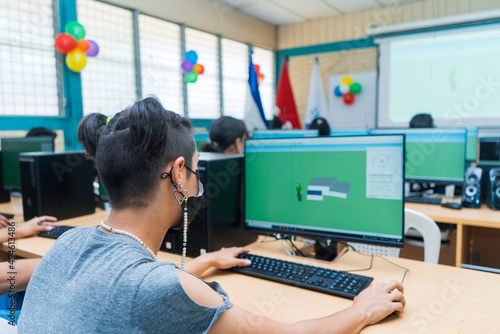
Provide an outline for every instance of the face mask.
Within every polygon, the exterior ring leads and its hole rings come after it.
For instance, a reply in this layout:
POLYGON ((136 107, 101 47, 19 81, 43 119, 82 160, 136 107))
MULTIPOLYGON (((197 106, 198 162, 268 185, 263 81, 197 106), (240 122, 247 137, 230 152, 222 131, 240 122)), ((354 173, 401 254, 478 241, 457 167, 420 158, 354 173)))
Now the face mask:
MULTIPOLYGON (((204 202, 204 199, 203 195, 204 191, 203 185, 199 179, 198 181, 198 195, 194 196, 187 197, 187 201, 188 223, 189 225, 193 221, 204 202)), ((182 214, 180 220, 170 228, 167 232, 169 234, 174 234, 181 230, 183 222, 183 216, 182 214)), ((181 208, 183 205, 181 203, 181 208)))

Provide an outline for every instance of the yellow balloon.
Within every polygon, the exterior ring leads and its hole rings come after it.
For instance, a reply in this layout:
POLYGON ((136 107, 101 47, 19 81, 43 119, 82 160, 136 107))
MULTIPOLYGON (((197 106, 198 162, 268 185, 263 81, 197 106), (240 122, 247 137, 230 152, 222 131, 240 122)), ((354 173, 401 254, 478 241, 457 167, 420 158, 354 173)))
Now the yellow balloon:
POLYGON ((84 52, 78 48, 77 48, 67 54, 66 59, 66 63, 69 69, 75 72, 80 72, 86 65, 86 56, 84 52))
POLYGON ((341 80, 342 85, 343 84, 345 84, 350 86, 351 84, 352 86, 353 81, 351 77, 347 76, 345 77, 341 80))

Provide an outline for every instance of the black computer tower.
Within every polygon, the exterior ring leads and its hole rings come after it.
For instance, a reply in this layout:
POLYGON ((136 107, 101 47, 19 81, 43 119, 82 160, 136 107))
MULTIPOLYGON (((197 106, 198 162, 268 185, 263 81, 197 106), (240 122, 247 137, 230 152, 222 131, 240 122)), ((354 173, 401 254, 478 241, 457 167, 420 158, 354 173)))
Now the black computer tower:
POLYGON ((95 204, 93 190, 93 166, 91 160, 86 159, 83 151, 71 151, 67 152, 43 152, 23 153, 19 155, 21 183, 23 202, 24 219, 28 220, 36 216, 49 215, 54 216, 60 220, 91 214, 95 212, 95 204))
POLYGON ((10 202, 10 192, 3 189, 3 172, 2 157, 2 153, 0 149, 0 203, 3 203, 10 202))
MULTIPOLYGON (((243 167, 244 160, 242 155, 232 155, 217 153, 200 153, 198 168, 200 172, 200 179, 204 186, 204 202, 201 209, 189 226, 187 242, 187 256, 195 257, 208 252, 218 250, 222 247, 244 246, 256 240, 258 234, 243 229, 243 167)), ((167 234, 162 244, 162 250, 182 255, 182 230, 175 234, 167 234)))

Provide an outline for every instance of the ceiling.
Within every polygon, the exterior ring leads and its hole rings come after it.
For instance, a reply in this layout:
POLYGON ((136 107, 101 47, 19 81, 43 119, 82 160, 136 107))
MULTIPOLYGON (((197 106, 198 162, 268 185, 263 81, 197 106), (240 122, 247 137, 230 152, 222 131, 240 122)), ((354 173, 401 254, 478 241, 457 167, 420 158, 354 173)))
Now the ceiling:
POLYGON ((217 2, 233 8, 254 17, 277 26, 305 21, 330 16, 339 15, 361 11, 372 9, 380 9, 397 4, 402 4, 422 0, 213 0, 217 2))

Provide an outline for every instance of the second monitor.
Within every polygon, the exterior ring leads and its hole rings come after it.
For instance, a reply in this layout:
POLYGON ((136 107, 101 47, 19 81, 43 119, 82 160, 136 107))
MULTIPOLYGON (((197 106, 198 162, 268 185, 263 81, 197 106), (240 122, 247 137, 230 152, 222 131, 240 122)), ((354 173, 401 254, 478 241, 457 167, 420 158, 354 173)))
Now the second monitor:
POLYGON ((264 233, 276 233, 296 235, 324 239, 361 242, 403 247, 404 215, 403 186, 404 182, 404 135, 391 135, 389 136, 364 136, 247 140, 245 160, 245 227, 264 233))
POLYGON ((445 184, 462 184, 464 181, 464 177, 466 157, 466 129, 458 129, 431 128, 427 129, 378 129, 372 130, 372 134, 404 134, 406 138, 406 170, 405 172, 406 180, 421 182, 429 182, 445 184))
POLYGON ((21 190, 19 159, 19 154, 25 152, 45 152, 54 151, 54 142, 52 137, 27 137, 23 138, 1 138, 2 154, 3 184, 5 190, 21 190))

